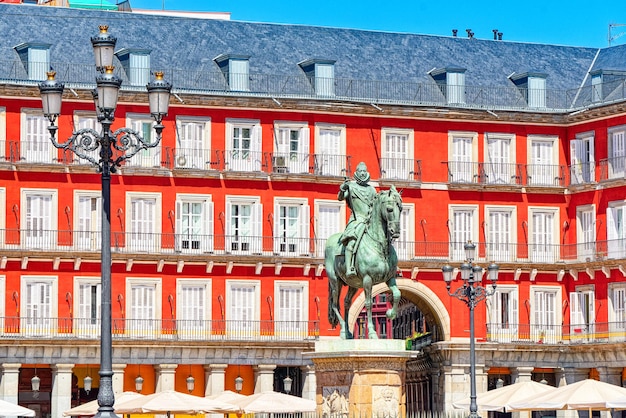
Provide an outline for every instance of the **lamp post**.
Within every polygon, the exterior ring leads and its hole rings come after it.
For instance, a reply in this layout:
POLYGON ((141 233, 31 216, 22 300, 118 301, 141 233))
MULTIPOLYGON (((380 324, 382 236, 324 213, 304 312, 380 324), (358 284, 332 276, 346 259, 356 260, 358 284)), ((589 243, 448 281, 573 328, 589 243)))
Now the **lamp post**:
POLYGON ((102 128, 101 133, 89 128, 76 131, 63 142, 57 142, 55 137, 58 127, 55 123, 60 114, 64 85, 55 79, 55 71, 47 72, 48 79, 39 84, 44 115, 50 122, 48 129, 51 136, 51 142, 58 149, 68 150, 97 167, 97 171, 101 173, 102 195, 101 230, 101 299, 100 384, 98 399, 99 408, 95 418, 117 418, 113 410, 114 398, 112 383, 112 362, 111 265, 110 185, 111 173, 115 173, 122 162, 132 157, 140 151, 157 146, 161 139, 161 134, 164 127, 161 123, 168 111, 171 84, 165 81, 161 72, 155 72, 155 79, 147 85, 150 113, 156 123, 154 128, 157 135, 153 142, 149 142, 143 138, 139 132, 124 127, 111 132, 120 87, 122 80, 114 74, 113 59, 113 52, 117 39, 109 34, 107 26, 99 26, 100 32, 91 38, 98 74, 96 78, 97 89, 93 92, 97 118, 102 128), (98 151, 100 158, 95 158, 94 151, 98 151))
POLYGON ((483 268, 473 264, 476 251, 476 245, 469 240, 464 246, 466 260, 460 267, 463 284, 451 293, 450 289, 454 274, 454 269, 449 265, 443 266, 442 271, 448 294, 462 301, 468 306, 470 314, 470 409, 469 418, 480 418, 477 412, 476 391, 476 377, 475 368, 476 364, 475 349, 475 332, 474 309, 477 304, 494 294, 498 277, 499 266, 492 262, 488 267, 488 280, 492 282, 492 290, 482 286, 483 268))

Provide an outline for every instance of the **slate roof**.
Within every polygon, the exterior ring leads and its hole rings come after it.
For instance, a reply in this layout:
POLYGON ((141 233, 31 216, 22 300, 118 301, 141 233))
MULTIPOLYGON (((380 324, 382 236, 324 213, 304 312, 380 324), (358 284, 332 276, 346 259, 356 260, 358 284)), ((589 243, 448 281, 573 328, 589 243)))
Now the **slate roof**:
POLYGON ((335 78, 344 79, 434 83, 428 71, 449 66, 465 68, 466 86, 500 86, 510 88, 512 84, 508 76, 533 71, 547 74, 547 88, 561 90, 576 89, 589 82, 588 72, 593 69, 626 70, 626 45, 603 49, 449 37, 295 25, 258 23, 138 14, 119 12, 4 4, 0 3, 0 60, 19 61, 14 47, 20 43, 40 41, 51 43, 50 56, 53 62, 93 64, 90 36, 97 34, 97 25, 108 24, 110 33, 118 38, 116 50, 124 48, 146 48, 150 50, 153 69, 219 72, 214 58, 221 54, 249 55, 250 74, 261 74, 302 76, 302 69, 296 64, 311 58, 335 60, 335 78))

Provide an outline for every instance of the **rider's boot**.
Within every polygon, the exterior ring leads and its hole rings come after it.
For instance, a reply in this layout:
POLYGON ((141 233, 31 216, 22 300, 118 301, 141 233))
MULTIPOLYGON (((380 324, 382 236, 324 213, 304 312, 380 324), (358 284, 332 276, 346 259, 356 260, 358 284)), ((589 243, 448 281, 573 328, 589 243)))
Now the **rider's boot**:
POLYGON ((353 279, 357 277, 357 274, 354 263, 354 255, 353 253, 354 241, 350 241, 345 250, 345 255, 346 277, 348 279, 353 279))

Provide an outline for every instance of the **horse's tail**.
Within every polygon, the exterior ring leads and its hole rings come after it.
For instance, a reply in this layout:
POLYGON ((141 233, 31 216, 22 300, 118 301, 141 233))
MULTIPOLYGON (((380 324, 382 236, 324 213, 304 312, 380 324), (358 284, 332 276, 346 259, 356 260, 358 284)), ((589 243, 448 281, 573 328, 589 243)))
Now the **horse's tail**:
POLYGON ((332 328, 335 328, 339 323, 339 319, 336 314, 333 304, 334 303, 332 295, 332 286, 330 276, 328 281, 329 285, 329 288, 328 293, 329 297, 327 301, 328 303, 328 319, 330 324, 332 328))
POLYGON ((328 282, 328 319, 330 324, 334 329, 339 323, 339 319, 336 313, 337 298, 333 297, 333 295, 337 290, 338 283, 337 274, 335 268, 335 262, 336 252, 338 251, 337 247, 340 234, 336 234, 328 238, 325 249, 325 266, 328 282))

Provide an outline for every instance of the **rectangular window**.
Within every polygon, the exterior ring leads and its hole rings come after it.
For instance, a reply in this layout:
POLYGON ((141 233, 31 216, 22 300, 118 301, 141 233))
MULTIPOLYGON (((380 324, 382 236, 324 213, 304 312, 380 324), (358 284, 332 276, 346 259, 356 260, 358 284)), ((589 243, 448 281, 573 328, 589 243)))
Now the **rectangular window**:
POLYGON ((560 288, 551 288, 547 286, 533 286, 531 289, 531 339, 536 342, 553 344, 561 341, 561 324, 560 311, 561 301, 560 288))
POLYGON ((402 210, 400 217, 400 237, 393 243, 399 260, 412 260, 415 256, 415 208, 414 204, 409 204, 403 203, 402 210))
POLYGON ((619 341, 623 341, 624 333, 626 330, 626 283, 609 283, 609 326, 610 336, 619 341))
POLYGON ((516 254, 515 247, 516 243, 514 226, 515 224, 514 218, 515 208, 503 207, 486 207, 486 221, 487 256, 489 260, 499 262, 514 261, 516 254))
POLYGON ((608 179, 623 178, 626 176, 626 126, 619 126, 621 127, 616 127, 609 130, 609 140, 608 179))
POLYGON ((274 307, 276 320, 275 328, 275 332, 282 337, 303 339, 307 337, 308 329, 307 321, 308 309, 307 305, 308 297, 308 285, 304 282, 291 282, 275 281, 275 293, 277 298, 277 302, 274 307))
POLYGON ((231 58, 229 61, 229 86, 231 91, 250 91, 249 59, 235 59, 231 58))
POLYGON ((595 168, 594 145, 594 138, 593 133, 580 136, 570 142, 570 158, 571 162, 570 171, 570 183, 574 185, 590 183, 595 181, 595 168))
POLYGON ((21 236, 23 245, 31 249, 54 249, 57 245, 57 224, 56 219, 57 201, 57 191, 47 190, 23 189, 21 206, 23 209, 21 223, 22 227, 21 236))
POLYGON ((334 64, 315 63, 315 92, 317 96, 321 96, 330 97, 335 96, 335 81, 334 64))
POLYGON ((469 241, 477 242, 477 207, 475 206, 459 206, 450 206, 449 225, 451 238, 450 247, 450 259, 456 261, 461 261, 466 260, 464 246, 469 241))
POLYGON ((58 162, 56 151, 50 140, 50 135, 47 129, 49 122, 42 114, 31 112, 22 112, 22 136, 20 146, 20 157, 23 162, 30 163, 39 163, 50 164, 58 162))
POLYGON ((210 281, 198 279, 178 279, 177 284, 177 325, 178 337, 186 339, 202 339, 207 338, 211 329, 210 324, 211 301, 210 290, 210 281))
POLYGON ((582 206, 577 208, 577 256, 580 261, 587 260, 589 261, 595 260, 598 255, 596 251, 595 214, 595 208, 592 204, 591 206, 582 206))
MULTIPOLYGON (((81 113, 75 113, 74 117, 75 127, 79 130, 89 129, 101 134, 101 127, 97 120, 95 113, 79 112, 81 113)), ((100 146, 95 142, 89 143, 89 149, 84 147, 82 142, 79 142, 77 147, 81 153, 85 154, 96 162, 98 162, 100 157, 99 156, 100 146)), ((94 162, 87 159, 81 158, 78 154, 70 153, 65 153, 65 157, 68 159, 73 159, 73 163, 89 165, 94 164, 94 162)))
POLYGON ((260 298, 258 281, 227 280, 227 333, 236 339, 246 339, 258 336, 260 329, 259 315, 260 313, 259 309, 260 298))
POLYGON ((176 210, 176 251, 189 253, 204 252, 213 252, 213 203, 210 196, 190 195, 177 195, 176 210))
POLYGON ((615 202, 609 202, 606 213, 607 213, 607 228, 608 250, 608 257, 612 259, 621 259, 626 258, 626 201, 617 201, 615 202))
MULTIPOLYGON (((140 151, 130 159, 126 160, 124 164, 128 167, 139 167, 150 168, 161 167, 162 155, 161 145, 160 142, 157 146, 144 149, 140 151)), ((147 144, 154 143, 156 134, 153 129, 154 122, 149 116, 139 115, 129 115, 127 118, 127 124, 143 138, 147 144)))
POLYGON ((570 340, 574 342, 594 341, 595 325, 595 298, 593 286, 582 286, 577 288, 576 292, 570 292, 570 340))
POLYGON ((129 81, 131 85, 136 86, 144 86, 149 83, 150 69, 150 54, 129 53, 129 81))
POLYGON ((342 202, 315 200, 315 239, 316 257, 324 257, 325 244, 328 238, 332 235, 341 231, 345 226, 345 220, 343 223, 341 219, 345 219, 345 210, 342 202))
POLYGON ((210 120, 202 119, 179 119, 177 121, 177 144, 175 152, 175 167, 182 169, 198 169, 207 170, 212 168, 211 162, 216 162, 216 159, 212 157, 210 147, 210 120))
POLYGON ((489 328, 492 341, 503 342, 510 342, 518 339, 519 325, 518 311, 519 299, 517 286, 505 286, 498 286, 494 294, 489 297, 489 311, 489 328))
POLYGON ((30 336, 44 336, 48 337, 54 335, 57 331, 56 325, 57 307, 52 301, 57 299, 57 277, 44 277, 22 276, 21 285, 21 309, 20 322, 22 334, 30 336))
POLYGON ((415 162, 413 158, 413 150, 414 134, 413 130, 382 128, 382 134, 383 142, 382 147, 381 170, 381 177, 387 179, 394 179, 409 180, 413 179, 415 171, 415 162))
POLYGON ((530 232, 531 236, 530 249, 530 257, 533 262, 546 262, 550 263, 555 262, 559 256, 557 220, 558 209, 546 208, 530 208, 530 232))
POLYGON ((461 104, 465 103, 465 74, 462 72, 447 72, 446 77, 446 92, 447 102, 453 104, 461 104))
POLYGON ((74 291, 75 298, 74 302, 75 306, 74 331, 75 335, 85 337, 98 337, 100 332, 101 306, 101 285, 99 279, 91 278, 77 278, 74 291))
POLYGON ((307 125, 278 122, 275 125, 275 139, 274 152, 272 164, 274 173, 310 173, 310 161, 309 148, 310 136, 309 129, 307 125))
POLYGON ((308 256, 310 253, 309 233, 310 227, 310 209, 306 200, 294 199, 277 199, 275 205, 275 222, 274 253, 281 254, 287 256, 299 256, 303 255, 308 256))
POLYGON ((130 251, 150 252, 155 253, 160 252, 160 235, 156 232, 160 230, 160 216, 161 196, 157 193, 127 193, 127 206, 129 213, 127 214, 126 237, 126 248, 130 251))
POLYGON ((348 176, 346 164, 345 145, 346 140, 345 135, 345 125, 340 125, 316 124, 315 160, 314 169, 316 175, 329 176, 348 176))
POLYGON ((226 252, 236 254, 261 254, 263 249, 262 246, 262 218, 263 208, 259 198, 252 197, 251 198, 226 196, 226 252))
POLYGON ((557 186, 562 185, 561 180, 562 173, 559 166, 556 162, 558 158, 555 154, 556 150, 555 144, 555 140, 551 138, 529 138, 531 150, 527 176, 528 184, 534 186, 557 186))
POLYGON ((486 134, 486 147, 485 149, 486 155, 484 167, 484 181, 490 184, 519 184, 519 174, 517 173, 516 166, 513 155, 514 153, 514 136, 495 134, 486 134))
POLYGON ((28 49, 28 76, 30 80, 44 81, 47 77, 46 74, 50 67, 50 51, 48 47, 40 48, 30 46, 28 49))
POLYGON ((84 192, 77 192, 75 199, 75 240, 74 244, 76 248, 82 250, 95 251, 101 248, 101 228, 102 198, 98 193, 84 192))
POLYGON ((528 106, 535 108, 546 108, 546 79, 542 77, 532 77, 528 76, 528 106))
POLYGON ((234 171, 261 171, 262 165, 261 138, 261 126, 258 121, 232 120, 227 120, 226 127, 227 131, 225 164, 227 170, 234 171))
POLYGON ((470 133, 466 134, 462 133, 450 133, 449 136, 449 181, 452 183, 470 183, 478 180, 477 171, 477 165, 475 162, 475 142, 476 134, 470 133))
POLYGON ((161 327, 161 294, 160 279, 153 280, 134 278, 128 278, 126 284, 126 311, 128 315, 126 322, 126 329, 132 336, 137 337, 155 338, 160 331, 161 327))

